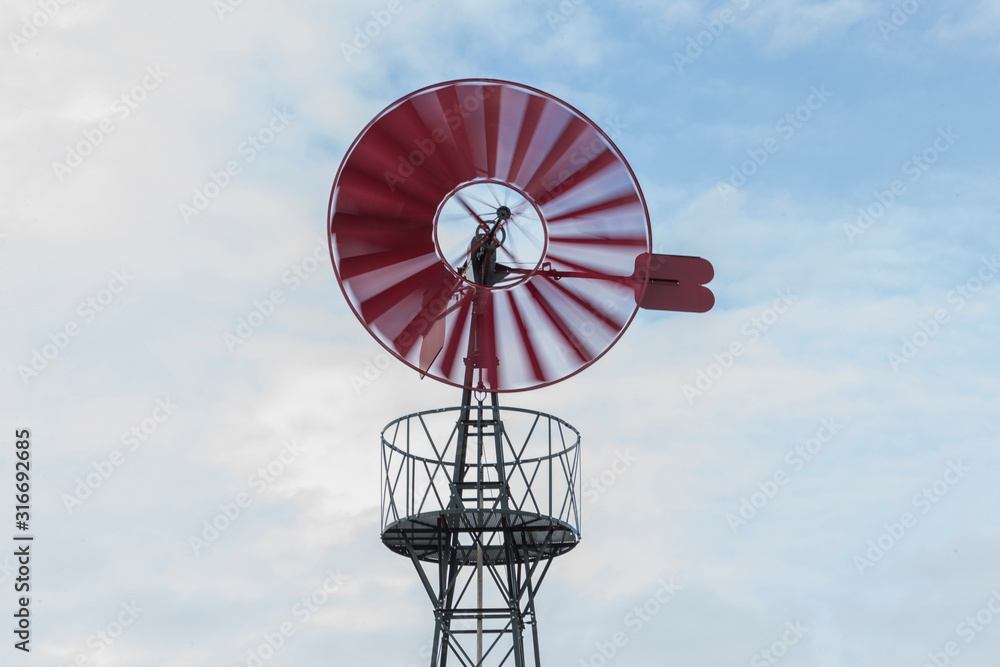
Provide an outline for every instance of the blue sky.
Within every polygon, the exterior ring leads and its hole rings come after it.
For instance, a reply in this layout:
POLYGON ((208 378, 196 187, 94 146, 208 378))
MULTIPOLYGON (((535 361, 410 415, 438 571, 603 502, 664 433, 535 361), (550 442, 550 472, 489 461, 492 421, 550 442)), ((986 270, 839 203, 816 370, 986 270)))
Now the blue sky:
MULTIPOLYGON (((459 394, 385 358, 345 304, 324 249, 329 190, 344 152, 368 121, 392 101, 423 86, 456 78, 495 76, 543 89, 577 107, 610 134, 633 167, 647 200, 657 252, 703 256, 714 263, 716 307, 705 315, 641 312, 618 344, 593 367, 561 384, 504 400, 557 415, 582 431, 585 481, 612 479, 584 504, 582 545, 555 562, 538 599, 544 663, 599 665, 599 646, 621 630, 628 640, 607 664, 920 666, 941 655, 960 667, 993 667, 1000 649, 997 507, 1000 267, 997 110, 1000 106, 1000 8, 995 2, 814 1, 558 3, 400 2, 316 3, 296 2, 13 2, 2 9, 0 209, 0 420, 5 443, 19 427, 32 431, 33 656, 2 646, 3 665, 69 665, 81 655, 100 667, 238 665, 284 622, 294 631, 265 665, 422 665, 434 617, 410 564, 379 544, 378 432, 405 413, 455 404, 459 394), (672 580, 677 593, 636 630, 628 615, 672 580), (235 506, 240 515, 202 549, 190 539, 235 506), (386 23, 356 54, 345 49, 374 17, 386 23), (298 604, 324 587, 335 591, 306 615, 298 604), (637 463, 612 478, 614 458, 626 450, 637 463), (242 319, 253 333, 236 344, 242 319), (281 472, 260 483, 268 464, 281 472)), ((0 609, 9 620, 15 608, 9 562, 0 557, 0 609)), ((12 445, 3 445, 0 480, 13 479, 12 445)))

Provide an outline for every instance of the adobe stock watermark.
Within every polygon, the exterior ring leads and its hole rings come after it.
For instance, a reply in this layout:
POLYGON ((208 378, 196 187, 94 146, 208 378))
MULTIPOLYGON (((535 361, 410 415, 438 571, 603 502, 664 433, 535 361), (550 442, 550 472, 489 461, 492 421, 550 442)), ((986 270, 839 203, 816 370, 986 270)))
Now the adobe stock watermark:
POLYGON ((685 384, 682 388, 683 394, 689 405, 693 404, 696 397, 702 396, 734 365, 736 360, 744 354, 750 345, 757 342, 800 298, 787 289, 776 291, 777 296, 770 306, 761 311, 757 316, 752 317, 743 324, 740 331, 743 338, 733 341, 723 350, 712 355, 715 360, 703 369, 698 369, 694 384, 685 384))
MULTIPOLYGON (((982 607, 973 614, 968 615, 956 625, 955 634, 964 641, 965 645, 972 643, 978 635, 984 631, 1000 613, 1000 591, 996 588, 991 588, 990 596, 982 607)), ((948 640, 942 647, 940 651, 931 651, 927 653, 927 660, 922 667, 946 667, 952 659, 961 654, 961 647, 956 640, 948 640)))
POLYGON ((254 161, 277 137, 288 128, 295 115, 287 110, 274 107, 268 121, 256 131, 250 134, 236 148, 238 158, 230 160, 218 171, 210 170, 208 177, 201 185, 194 188, 190 203, 184 201, 178 205, 178 212, 182 220, 189 224, 193 218, 199 215, 231 185, 234 178, 242 173, 243 168, 254 161))
POLYGON ((771 156, 779 152, 782 147, 782 141, 789 141, 833 95, 824 85, 812 86, 804 102, 793 111, 787 113, 774 124, 774 130, 780 137, 772 136, 764 140, 759 147, 747 149, 748 158, 738 165, 732 165, 728 183, 718 182, 716 189, 723 201, 740 188, 768 162, 771 156))
POLYGON ((763 481, 757 483, 758 490, 742 497, 737 511, 726 513, 726 520, 734 535, 741 528, 747 525, 770 501, 774 499, 795 473, 799 472, 823 450, 824 445, 829 444, 844 427, 835 417, 822 419, 813 436, 788 450, 784 457, 784 462, 789 468, 780 467, 763 481))
MULTIPOLYGON (((854 224, 845 223, 843 227, 847 240, 853 244, 856 238, 867 232, 876 222, 882 218, 898 199, 907 192, 907 183, 901 178, 893 180, 885 190, 874 190, 872 202, 857 209, 858 216, 854 224)), ((910 183, 915 183, 949 150, 961 136, 950 128, 938 128, 936 137, 928 146, 918 153, 914 154, 902 164, 901 171, 910 183)))
MULTIPOLYGON (((193 554, 197 556, 214 543, 242 517, 244 510, 252 506, 254 498, 248 493, 240 492, 231 501, 218 504, 219 511, 213 516, 202 521, 200 534, 188 536, 188 542, 193 554)), ((264 493, 306 449, 293 439, 285 442, 279 454, 259 468, 248 477, 247 484, 258 495, 264 493)))
POLYGON ((10 556, 5 556, 3 561, 0 564, 0 586, 13 579, 14 575, 17 574, 17 565, 11 560, 10 556))
POLYGON ((798 643, 808 632, 808 628, 803 626, 797 619, 794 623, 790 621, 785 623, 785 629, 779 637, 768 646, 755 653, 750 660, 751 667, 768 667, 776 664, 788 654, 790 648, 798 643))
MULTIPOLYGON (((384 170, 383 177, 390 192, 395 192, 397 186, 404 182, 436 152, 437 146, 451 140, 449 133, 442 127, 434 127, 428 136, 415 138, 412 142, 414 148, 407 153, 398 155, 395 171, 384 170)), ((444 117, 449 129, 453 132, 461 128, 465 121, 478 109, 487 96, 486 86, 476 86, 473 93, 467 94, 449 108, 444 109, 444 117)))
POLYGON ((220 22, 224 22, 224 21, 228 15, 234 13, 237 9, 243 5, 244 0, 213 0, 212 6, 220 22))
MULTIPOLYGON (((704 52, 716 43, 717 39, 734 23, 739 15, 732 10, 727 8, 721 10, 715 15, 702 21, 703 29, 687 38, 684 53, 673 51, 673 61, 680 74, 684 74, 684 68, 691 65, 702 56, 704 52)), ((744 12, 754 4, 756 0, 731 0, 740 12, 744 12)))
MULTIPOLYGON (((607 332, 593 322, 592 318, 581 322, 573 323, 564 331, 560 332, 560 337, 550 342, 545 349, 550 350, 557 355, 561 363, 573 363, 571 359, 581 360, 586 356, 582 351, 588 349, 588 342, 594 339, 599 334, 603 334, 607 332)), ((632 303, 629 299, 634 299, 634 290, 626 285, 619 283, 606 286, 607 292, 601 302, 595 304, 605 316, 621 315, 626 308, 625 304, 632 303)))
POLYGON ((274 288, 266 296, 254 300, 253 308, 246 315, 239 318, 233 332, 223 333, 223 342, 229 352, 233 353, 253 336, 275 313, 286 301, 288 294, 296 291, 330 259, 326 240, 318 237, 312 251, 292 264, 281 276, 281 284, 288 285, 286 293, 286 288, 274 288))
MULTIPOLYGON (((883 524, 884 531, 875 538, 868 541, 867 550, 854 556, 852 561, 859 575, 863 576, 866 571, 882 560, 889 551, 901 541, 903 537, 917 525, 919 516, 909 511, 903 511, 894 522, 883 524)), ((911 496, 911 505, 918 510, 921 516, 930 512, 971 469, 958 459, 947 461, 948 465, 941 477, 930 484, 924 486, 911 496)))
POLYGON ((393 22, 394 18, 403 12, 404 7, 402 0, 389 0, 385 8, 370 11, 371 18, 362 25, 355 26, 353 33, 353 39, 350 44, 344 41, 340 42, 340 48, 346 62, 350 63, 353 58, 359 55, 372 43, 382 35, 384 30, 393 22))
POLYGON ((61 10, 63 6, 68 4, 74 0, 40 0, 37 10, 30 14, 22 17, 20 30, 16 32, 11 31, 7 34, 13 53, 18 54, 20 48, 27 45, 29 41, 35 38, 52 20, 61 10))
POLYGON ((82 130, 83 139, 66 146, 64 162, 52 161, 52 169, 59 182, 83 164, 88 157, 93 154, 97 147, 148 98, 151 93, 158 88, 169 74, 161 69, 160 65, 150 65, 145 68, 145 74, 139 83, 117 97, 110 107, 109 114, 100 120, 95 126, 82 130))
MULTIPOLYGON (((898 373, 901 366, 910 363, 942 330, 951 320, 952 314, 945 308, 937 308, 931 317, 918 319, 918 326, 912 333, 901 338, 901 344, 898 350, 887 353, 887 360, 893 372, 898 373)), ((946 294, 946 301, 953 306, 955 311, 961 310, 983 290, 984 286, 994 278, 1000 270, 1000 265, 995 254, 990 258, 982 257, 978 271, 964 283, 958 285, 946 294)))
POLYGON ((604 494, 626 473, 630 470, 635 463, 639 461, 639 456, 629 447, 616 450, 614 459, 610 465, 595 476, 583 481, 581 489, 584 500, 591 504, 604 494))
POLYGON ((58 667, 80 667, 104 660, 97 660, 120 639, 127 629, 131 627, 145 610, 133 600, 129 602, 123 602, 114 618, 103 627, 88 636, 85 643, 88 650, 79 652, 75 657, 71 665, 61 665, 58 667))
MULTIPOLYGON (((564 169, 557 174, 554 180, 549 181, 543 180, 542 184, 543 192, 537 198, 537 204, 541 206, 562 195, 566 188, 575 183, 579 172, 594 160, 606 154, 608 148, 599 136, 594 136, 589 143, 576 147, 569 157, 569 162, 576 170, 564 169)), ((605 125, 608 129, 607 134, 613 143, 622 135, 624 129, 629 126, 623 122, 617 116, 606 121, 605 125)))
POLYGON ((349 380, 356 395, 360 395, 363 391, 373 384, 381 375, 381 373, 391 365, 392 360, 388 354, 384 352, 379 352, 373 357, 366 360, 361 374, 351 374, 349 380))
POLYGON ((39 347, 33 348, 30 354, 30 359, 27 364, 18 364, 16 368, 22 383, 26 386, 48 368, 53 361, 68 348, 73 339, 77 337, 86 326, 94 322, 98 315, 106 310, 111 304, 135 279, 126 268, 112 272, 112 276, 105 286, 79 303, 76 310, 83 322, 71 319, 54 332, 48 332, 48 341, 39 347))
POLYGON ((892 3, 892 10, 887 18, 880 18, 876 24, 885 42, 892 35, 909 22, 910 18, 918 12, 923 7, 926 0, 903 0, 899 2, 892 3))
POLYGON ((557 7, 557 11, 549 10, 545 11, 545 17, 553 33, 559 28, 560 24, 564 23, 576 12, 577 8, 588 0, 561 0, 557 7))
MULTIPOLYGON (((315 613, 328 603, 335 595, 342 591, 345 584, 352 577, 342 574, 339 567, 335 573, 328 568, 325 573, 327 575, 322 583, 293 605, 290 612, 295 618, 300 626, 307 624, 315 613)), ((262 633, 260 643, 255 647, 247 650, 244 658, 233 664, 237 667, 260 667, 275 656, 287 643, 297 630, 296 624, 289 620, 285 620, 277 624, 274 630, 262 633)))
MULTIPOLYGON (((429 638, 417 649, 418 662, 412 662, 406 667, 426 667, 432 655, 434 640, 429 638)), ((453 631, 457 630, 466 631, 474 631, 477 627, 475 621, 465 618, 453 618, 451 622, 451 627, 453 631)))
POLYGON ((138 422, 120 435, 120 442, 126 449, 114 449, 105 457, 91 464, 92 471, 81 477, 77 477, 73 492, 62 494, 61 499, 67 512, 71 514, 93 496, 94 492, 110 479, 117 469, 123 465, 130 454, 134 453, 159 430, 160 426, 172 416, 179 407, 169 398, 155 400, 156 406, 149 416, 138 422))
MULTIPOLYGON (((625 614, 621 624, 630 631, 632 636, 637 635, 670 603, 682 588, 671 576, 668 580, 661 579, 656 583, 660 584, 647 599, 625 614)), ((579 659, 579 667, 605 667, 612 662, 622 649, 629 644, 630 636, 623 628, 614 632, 604 641, 600 641, 595 644, 594 650, 587 658, 579 659)))

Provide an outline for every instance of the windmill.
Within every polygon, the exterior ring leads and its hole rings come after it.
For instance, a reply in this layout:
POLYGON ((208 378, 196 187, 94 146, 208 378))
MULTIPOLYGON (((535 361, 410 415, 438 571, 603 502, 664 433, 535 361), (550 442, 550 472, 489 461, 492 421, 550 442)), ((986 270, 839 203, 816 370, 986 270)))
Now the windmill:
POLYGON ((626 160, 607 135, 575 108, 535 88, 500 80, 456 80, 419 89, 390 105, 367 125, 348 150, 334 181, 327 218, 331 256, 340 287, 357 317, 382 346, 421 375, 461 388, 461 405, 411 414, 390 422, 381 434, 381 539, 388 548, 411 560, 434 609, 435 629, 430 666, 540 665, 535 597, 553 559, 580 543, 580 434, 567 422, 539 411, 500 406, 499 395, 546 386, 565 379, 591 365, 616 343, 639 309, 707 312, 713 305, 711 264, 705 259, 652 253, 648 214, 640 187, 626 160))

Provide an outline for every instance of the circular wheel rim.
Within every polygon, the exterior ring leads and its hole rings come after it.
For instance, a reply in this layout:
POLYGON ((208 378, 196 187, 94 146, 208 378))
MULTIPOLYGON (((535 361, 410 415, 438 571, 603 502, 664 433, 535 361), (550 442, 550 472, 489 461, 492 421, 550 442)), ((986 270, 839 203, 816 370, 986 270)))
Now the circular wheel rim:
POLYGON ((328 229, 331 257, 341 289, 356 316, 386 350, 423 375, 466 389, 505 392, 528 390, 559 382, 590 366, 614 345, 633 320, 646 286, 651 230, 644 198, 631 167, 609 137, 577 109, 542 91, 508 81, 468 79, 435 84, 404 96, 379 113, 352 143, 339 169, 329 198, 328 229), (547 235, 543 256, 532 274, 507 288, 470 284, 442 259, 436 245, 437 212, 448 194, 473 181, 507 184, 526 195, 541 217, 547 235))

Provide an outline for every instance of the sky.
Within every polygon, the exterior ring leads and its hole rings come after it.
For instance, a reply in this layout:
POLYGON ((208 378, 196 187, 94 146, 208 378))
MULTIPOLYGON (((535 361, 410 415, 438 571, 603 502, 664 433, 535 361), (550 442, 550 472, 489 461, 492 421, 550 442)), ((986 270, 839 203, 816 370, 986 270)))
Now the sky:
POLYGON ((325 236, 329 191, 347 148, 372 117, 411 90, 456 78, 499 78, 537 87, 571 104, 605 130, 627 158, 645 194, 656 252, 705 257, 715 266, 715 307, 707 314, 641 312, 609 354, 570 380, 501 401, 557 415, 583 434, 583 541, 554 562, 537 599, 543 664, 588 665, 995 667, 1000 650, 1000 499, 997 415, 1000 411, 1000 258, 997 109, 1000 105, 1000 5, 990 0, 736 0, 717 2, 357 2, 10 0, 0 9, 0 305, 0 513, 0 610, 4 666, 250 667, 268 641, 266 665, 426 666, 434 614, 411 564, 379 543, 379 432, 397 416, 459 403, 459 392, 389 359, 348 308, 330 265, 325 236), (13 647, 18 578, 15 536, 30 535, 30 654, 13 647), (29 528, 15 528, 17 433, 26 429, 30 460, 29 528))

